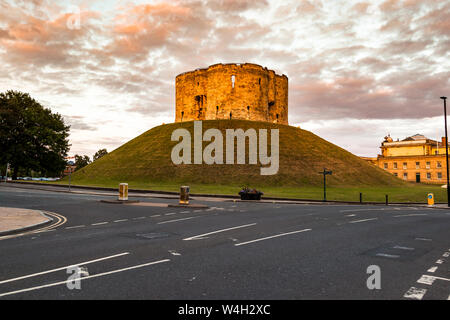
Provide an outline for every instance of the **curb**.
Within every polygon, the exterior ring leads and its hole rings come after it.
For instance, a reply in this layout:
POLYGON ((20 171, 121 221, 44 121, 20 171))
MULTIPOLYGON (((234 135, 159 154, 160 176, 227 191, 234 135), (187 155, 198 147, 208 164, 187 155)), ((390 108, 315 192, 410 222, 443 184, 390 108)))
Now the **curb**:
POLYGON ((52 217, 45 215, 43 211, 37 210, 35 211, 37 211, 46 218, 49 220, 42 222, 36 224, 21 228, 0 232, 0 236, 5 236, 17 234, 28 231, 31 231, 40 227, 50 224, 54 221, 53 217, 52 217))

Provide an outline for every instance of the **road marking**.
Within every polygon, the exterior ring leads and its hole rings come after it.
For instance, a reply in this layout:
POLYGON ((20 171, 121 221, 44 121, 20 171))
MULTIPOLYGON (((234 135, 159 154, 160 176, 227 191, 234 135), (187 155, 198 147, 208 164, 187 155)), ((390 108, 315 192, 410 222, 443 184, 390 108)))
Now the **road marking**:
POLYGON ((67 268, 77 266, 91 264, 97 262, 114 258, 126 255, 130 254, 128 253, 130 252, 125 252, 123 253, 117 254, 105 257, 78 263, 58 268, 40 272, 28 275, 10 279, 6 280, 0 281, 0 284, 6 283, 19 280, 37 276, 62 270, 67 269, 67 268))
POLYGON ((147 218, 145 217, 135 217, 137 218, 133 218, 133 220, 139 220, 147 218))
POLYGON ((121 222, 128 221, 128 219, 122 219, 113 221, 115 223, 121 222))
POLYGON ((423 289, 419 288, 411 287, 404 295, 403 297, 412 299, 421 300, 427 291, 427 289, 423 289))
POLYGON ((194 216, 196 217, 181 218, 181 219, 170 220, 157 223, 159 224, 163 224, 170 223, 174 222, 187 220, 195 218, 198 218, 198 216, 194 216))
POLYGON ((195 236, 189 237, 182 240, 187 241, 197 239, 203 239, 204 236, 206 236, 210 235, 227 231, 236 229, 243 228, 256 225, 258 223, 251 223, 253 224, 248 224, 234 227, 223 229, 207 233, 195 236))
POLYGON ((248 244, 265 240, 279 237, 289 235, 298 233, 303 232, 310 231, 313 229, 302 229, 304 230, 300 230, 286 233, 276 235, 263 238, 253 240, 245 242, 235 244, 235 246, 239 246, 248 244))
POLYGON ((342 210, 338 211, 342 213, 347 212, 351 212, 368 211, 383 211, 388 209, 380 208, 382 209, 356 209, 342 210))
POLYGON ((443 260, 439 259, 435 262, 438 264, 442 264, 443 262, 443 260))
POLYGON ((432 285, 435 280, 437 280, 450 281, 450 279, 428 275, 422 275, 420 279, 416 281, 419 283, 430 285, 432 285))
POLYGON ((428 272, 433 273, 437 270, 438 267, 436 266, 434 266, 430 268, 426 271, 428 272))
POLYGON ((377 218, 369 218, 371 219, 367 219, 357 220, 350 221, 347 223, 356 223, 375 220, 379 219, 377 218))
POLYGON ((152 217, 160 217, 162 215, 158 214, 156 215, 149 216, 152 217))
POLYGON ((407 250, 411 251, 416 249, 415 248, 400 246, 397 245, 392 248, 396 249, 407 250))
POLYGON ((424 238, 415 238, 415 240, 422 241, 432 241, 432 239, 424 238))
POLYGON ((168 213, 166 214, 164 215, 166 216, 174 215, 177 213, 168 213))
POLYGON ((175 256, 180 256, 182 255, 174 250, 169 250, 169 254, 170 253, 175 256))
POLYGON ((348 214, 350 215, 346 215, 346 217, 353 217, 357 215, 355 214, 348 214))
POLYGON ((179 213, 189 213, 191 211, 182 211, 179 213))
POLYGON ((404 215, 396 215, 392 217, 401 217, 416 216, 426 216, 429 214, 408 214, 404 215))
POLYGON ((389 258, 398 258, 401 256, 397 255, 394 255, 382 253, 377 253, 376 256, 384 257, 389 258))
MULTIPOLYGON (((80 281, 94 278, 112 274, 130 270, 140 268, 147 266, 161 263, 170 261, 170 259, 163 259, 165 260, 161 260, 147 263, 120 269, 110 271, 85 277, 80 278, 76 279, 80 281)), ((53 283, 43 285, 19 290, 10 292, 2 293, 1 292, 0 297, 11 295, 24 292, 32 291, 44 288, 60 285, 68 283, 74 281, 73 279, 69 279, 69 280, 53 283)))
POLYGON ((93 226, 102 225, 110 223, 108 222, 101 222, 97 223, 91 224, 93 226))
POLYGON ((441 256, 445 257, 449 257, 450 253, 448 252, 445 253, 441 256))
POLYGON ((67 227, 64 229, 71 229, 85 227, 85 225, 80 225, 76 226, 67 227))

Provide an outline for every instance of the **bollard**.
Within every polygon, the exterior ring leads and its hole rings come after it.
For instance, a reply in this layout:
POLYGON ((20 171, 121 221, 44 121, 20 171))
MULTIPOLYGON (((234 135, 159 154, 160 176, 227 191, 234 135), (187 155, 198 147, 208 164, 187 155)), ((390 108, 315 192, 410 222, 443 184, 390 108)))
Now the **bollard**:
POLYGON ((433 193, 429 193, 427 196, 428 206, 434 206, 434 195, 433 193))
POLYGON ((121 201, 128 201, 128 184, 126 183, 120 183, 119 186, 119 195, 118 200, 121 201))
POLYGON ((183 204, 185 205, 189 204, 189 186, 181 186, 180 189, 180 197, 179 204, 183 204))
POLYGON ((362 193, 358 194, 360 195, 360 203, 362 203, 362 193))
POLYGON ((385 195, 385 203, 387 207, 388 205, 388 195, 385 195))

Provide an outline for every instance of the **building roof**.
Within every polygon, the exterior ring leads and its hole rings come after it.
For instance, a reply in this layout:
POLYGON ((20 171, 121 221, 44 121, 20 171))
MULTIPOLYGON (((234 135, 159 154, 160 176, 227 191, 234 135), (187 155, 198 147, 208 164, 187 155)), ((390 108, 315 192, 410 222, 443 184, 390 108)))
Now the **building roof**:
POLYGON ((419 134, 415 134, 415 135, 408 137, 402 140, 403 141, 410 141, 427 140, 432 140, 428 138, 423 135, 419 134))

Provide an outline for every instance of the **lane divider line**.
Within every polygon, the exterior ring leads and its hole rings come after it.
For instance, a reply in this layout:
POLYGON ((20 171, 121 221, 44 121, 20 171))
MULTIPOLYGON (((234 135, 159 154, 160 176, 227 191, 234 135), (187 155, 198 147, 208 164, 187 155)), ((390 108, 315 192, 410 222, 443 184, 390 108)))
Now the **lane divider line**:
POLYGON ((182 240, 187 241, 197 239, 201 239, 206 236, 214 234, 236 229, 243 228, 256 225, 258 223, 251 223, 253 224, 248 224, 234 227, 223 229, 207 233, 199 235, 186 238, 185 238, 182 240))
POLYGON ((355 220, 347 222, 350 223, 357 223, 369 221, 376 220, 378 220, 378 218, 368 218, 370 219, 355 220))
POLYGON ((67 268, 77 266, 91 264, 97 262, 114 258, 130 254, 129 252, 124 252, 122 253, 121 253, 96 259, 78 263, 74 264, 49 270, 31 274, 6 280, 0 281, 0 284, 2 284, 10 282, 24 279, 41 275, 50 273, 67 269, 67 268))
POLYGON ((190 217, 178 219, 165 221, 157 223, 158 224, 163 224, 176 222, 181 221, 188 220, 200 217, 198 216, 194 216, 196 217, 190 217))
MULTIPOLYGON (((125 268, 110 271, 106 272, 85 277, 78 278, 77 280, 81 281, 84 280, 91 279, 108 275, 121 272, 130 270, 161 263, 168 262, 171 260, 169 259, 163 259, 165 260, 161 260, 142 264, 125 268)), ((54 283, 52 283, 43 285, 24 289, 3 293, 0 294, 0 297, 26 292, 32 291, 40 289, 45 288, 56 286, 64 284, 75 281, 71 279, 63 281, 54 283)))
POLYGON ((236 246, 240 246, 249 244, 265 240, 275 238, 293 234, 310 231, 313 229, 304 229, 302 230, 301 230, 285 233, 271 236, 253 240, 248 241, 235 244, 233 245, 236 246))

